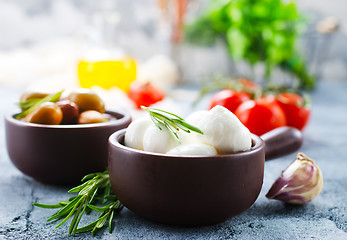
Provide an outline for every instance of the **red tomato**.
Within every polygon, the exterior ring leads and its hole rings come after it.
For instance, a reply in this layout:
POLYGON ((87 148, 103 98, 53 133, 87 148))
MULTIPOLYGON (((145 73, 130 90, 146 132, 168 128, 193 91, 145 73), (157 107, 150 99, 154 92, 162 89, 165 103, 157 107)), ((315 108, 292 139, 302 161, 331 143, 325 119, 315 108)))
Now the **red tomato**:
POLYGON ((285 126, 286 124, 286 119, 285 115, 283 111, 276 101, 275 97, 271 96, 267 96, 254 100, 249 100, 243 103, 236 109, 235 114, 246 127, 253 133, 259 136, 269 131, 278 127, 285 126))
POLYGON ((301 130, 306 126, 309 120, 311 111, 310 112, 310 108, 304 105, 304 101, 302 97, 298 94, 294 93, 282 93, 277 96, 278 105, 279 104, 280 105, 285 114, 288 126, 291 126, 301 130))
POLYGON ((210 109, 217 105, 220 105, 226 108, 232 112, 234 112, 239 105, 244 102, 250 99, 250 97, 248 93, 240 91, 241 92, 237 92, 231 89, 225 89, 218 92, 213 95, 210 102, 209 109, 210 109))
POLYGON ((133 100, 137 107, 137 108, 141 108, 141 106, 143 106, 147 107, 157 102, 162 100, 164 97, 164 93, 158 88, 151 83, 147 82, 148 83, 137 82, 133 82, 130 86, 129 92, 128 93, 128 97, 133 100))

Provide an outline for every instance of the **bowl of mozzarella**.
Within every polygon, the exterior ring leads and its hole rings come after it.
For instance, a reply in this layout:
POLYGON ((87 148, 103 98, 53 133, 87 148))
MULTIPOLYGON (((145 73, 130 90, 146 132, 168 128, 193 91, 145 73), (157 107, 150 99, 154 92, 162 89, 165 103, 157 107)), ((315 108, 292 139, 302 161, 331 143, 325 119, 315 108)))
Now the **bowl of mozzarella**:
MULTIPOLYGON (((116 132, 109 137, 109 158, 108 162, 110 178, 113 190, 122 203, 130 210, 143 217, 162 223, 180 226, 201 226, 219 223, 248 209, 256 200, 262 187, 264 170, 265 152, 274 152, 270 145, 265 151, 265 141, 260 137, 251 133, 232 112, 221 106, 217 106, 208 111, 197 111, 188 116, 185 121, 201 130, 203 134, 192 132, 178 131, 179 142, 172 135, 167 128, 163 126, 159 129, 149 116, 133 121, 128 128, 116 132)), ((281 129, 265 139, 274 145, 276 138, 290 135, 291 139, 297 134, 296 129, 281 129)), ((291 151, 295 150, 300 146, 300 139, 289 142, 285 141, 291 151)), ((282 147, 277 145, 277 150, 282 147)))

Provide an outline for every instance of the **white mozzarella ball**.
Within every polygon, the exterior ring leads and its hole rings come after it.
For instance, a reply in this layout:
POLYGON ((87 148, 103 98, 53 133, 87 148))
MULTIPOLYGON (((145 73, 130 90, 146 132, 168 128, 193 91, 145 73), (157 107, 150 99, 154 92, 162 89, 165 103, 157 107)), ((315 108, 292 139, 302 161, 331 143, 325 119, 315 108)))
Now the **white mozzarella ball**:
POLYGON ((206 155, 210 156, 213 155, 217 155, 217 153, 216 149, 212 146, 205 144, 200 143, 197 143, 193 144, 182 144, 174 148, 167 152, 167 154, 172 155, 176 155, 180 156, 185 155, 206 155))
POLYGON ((179 143, 170 133, 168 129, 164 126, 161 126, 162 130, 160 130, 157 126, 153 124, 145 131, 143 139, 143 147, 144 151, 159 153, 165 153, 167 152, 178 145, 179 145, 179 143))
POLYGON ((202 119, 197 122, 197 127, 201 129, 204 133, 203 138, 204 138, 204 142, 215 147, 219 153, 229 153, 241 151, 250 149, 251 145, 251 133, 240 121, 234 114, 224 107, 218 105, 208 111, 208 114, 204 115, 202 119))
POLYGON ((201 110, 203 111, 198 111, 194 112, 188 116, 187 116, 185 120, 190 124, 194 125, 198 124, 201 119, 205 117, 208 113, 208 111, 207 111, 201 110))
POLYGON ((147 117, 143 117, 131 122, 131 123, 128 127, 125 134, 125 145, 132 148, 140 150, 143 150, 143 139, 145 131, 152 125, 152 121, 147 117))
MULTIPOLYGON (((202 134, 191 131, 192 132, 188 133, 184 131, 180 131, 179 136, 180 140, 182 144, 198 143, 202 143, 203 141, 202 134)), ((188 123, 196 127, 199 125, 199 121, 205 117, 208 112, 209 111, 196 111, 188 116, 185 120, 188 123)))

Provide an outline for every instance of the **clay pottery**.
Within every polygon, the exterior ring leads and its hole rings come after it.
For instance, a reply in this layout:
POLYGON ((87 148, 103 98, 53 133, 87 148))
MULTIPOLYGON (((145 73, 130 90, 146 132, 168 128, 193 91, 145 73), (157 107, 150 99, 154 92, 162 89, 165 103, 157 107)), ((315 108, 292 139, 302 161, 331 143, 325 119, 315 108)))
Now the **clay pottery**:
POLYGON ((158 222, 182 226, 199 226, 219 223, 248 209, 256 200, 260 192, 263 183, 264 161, 273 158, 281 156, 298 150, 302 144, 302 135, 300 131, 289 127, 283 127, 274 130, 260 137, 252 134, 252 146, 251 150, 231 154, 208 156, 177 156, 152 153, 125 147, 124 142, 125 128, 111 135, 109 139, 109 171, 112 188, 120 200, 126 207, 139 215, 158 222))
POLYGON ((7 150, 10 158, 14 165, 23 173, 43 183, 65 185, 72 185, 80 182, 83 176, 90 173, 103 171, 107 169, 108 149, 108 139, 111 134, 118 130, 127 127, 131 121, 130 115, 116 111, 107 111, 114 119, 104 123, 90 124, 48 125, 25 122, 14 118, 14 114, 10 114, 5 117, 5 126, 7 150))

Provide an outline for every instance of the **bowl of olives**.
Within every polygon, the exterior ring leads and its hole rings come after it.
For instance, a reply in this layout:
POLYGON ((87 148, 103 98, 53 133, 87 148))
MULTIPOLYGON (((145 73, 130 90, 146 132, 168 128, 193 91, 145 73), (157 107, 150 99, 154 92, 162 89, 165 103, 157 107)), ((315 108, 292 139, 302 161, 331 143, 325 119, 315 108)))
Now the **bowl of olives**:
POLYGON ((89 173, 103 171, 107 168, 108 150, 108 137, 116 131, 127 127, 131 121, 131 117, 123 112, 105 109, 105 105, 101 98, 94 92, 88 89, 75 89, 63 97, 62 91, 54 94, 38 93, 26 93, 21 96, 20 101, 21 112, 9 114, 5 117, 5 130, 7 150, 11 161, 23 173, 43 183, 51 184, 68 185, 74 184, 80 181, 82 177, 89 173))

